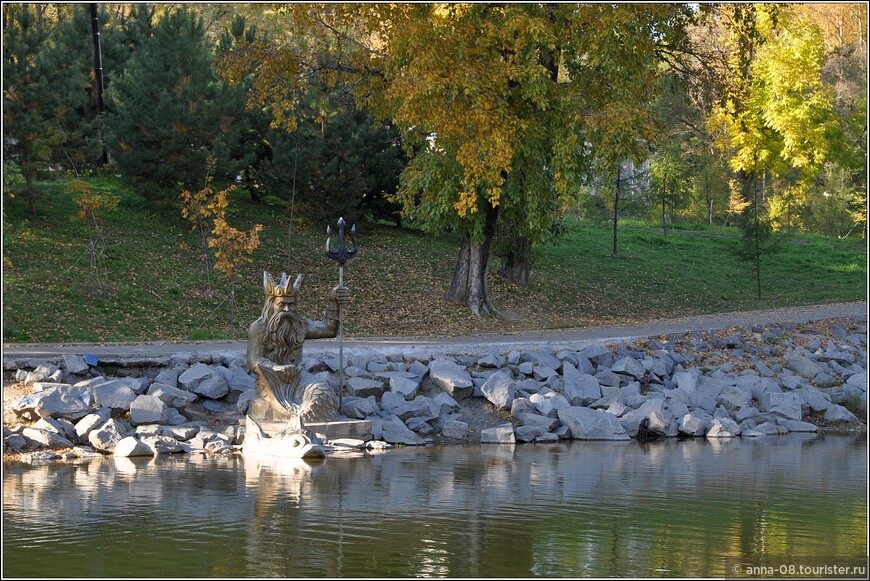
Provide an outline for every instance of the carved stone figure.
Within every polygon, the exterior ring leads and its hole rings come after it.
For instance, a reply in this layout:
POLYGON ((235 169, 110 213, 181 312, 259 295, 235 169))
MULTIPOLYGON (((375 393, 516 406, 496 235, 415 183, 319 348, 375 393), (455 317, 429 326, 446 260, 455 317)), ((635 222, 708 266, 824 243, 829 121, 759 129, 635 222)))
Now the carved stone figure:
POLYGON ((282 273, 281 281, 277 285, 269 273, 264 272, 264 288, 265 300, 261 317, 252 323, 249 329, 247 364, 257 377, 256 385, 257 395, 251 403, 249 415, 256 419, 287 421, 289 431, 303 431, 305 421, 327 421, 336 418, 339 398, 331 386, 301 369, 303 344, 306 339, 335 337, 339 330, 339 309, 350 301, 350 290, 340 284, 330 292, 324 319, 320 321, 313 321, 300 316, 298 312, 298 298, 301 291, 302 275, 299 275, 292 287, 286 274, 282 273))

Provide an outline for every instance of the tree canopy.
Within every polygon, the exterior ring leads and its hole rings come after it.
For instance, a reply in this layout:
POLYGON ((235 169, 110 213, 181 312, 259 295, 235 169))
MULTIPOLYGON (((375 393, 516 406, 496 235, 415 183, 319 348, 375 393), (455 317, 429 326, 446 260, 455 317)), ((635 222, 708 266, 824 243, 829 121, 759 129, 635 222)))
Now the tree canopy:
POLYGON ((466 238, 448 299, 467 303, 474 313, 491 311, 486 289, 489 254, 500 214, 516 234, 537 242, 545 237, 559 217, 558 197, 568 195, 585 181, 594 155, 616 159, 639 152, 655 131, 649 107, 657 85, 661 47, 677 41, 688 13, 678 5, 376 4, 372 5, 298 5, 282 9, 291 34, 267 44, 254 42, 224 60, 226 78, 238 80, 247 72, 255 76, 252 102, 273 111, 276 123, 294 127, 297 121, 289 116, 301 80, 317 74, 337 91, 350 91, 357 101, 398 125, 415 153, 404 173, 395 198, 403 204, 405 216, 431 231, 459 230, 466 238))
POLYGON ((456 266, 444 296, 480 314, 495 312, 487 287, 493 256, 501 257, 501 276, 520 285, 529 282, 533 246, 559 239, 568 207, 587 216, 598 210, 612 218, 616 255, 619 212, 661 220, 664 229, 677 217, 734 225, 747 215, 770 221, 758 227, 842 236, 866 231, 867 133, 867 5, 857 4, 416 3, 294 4, 104 4, 99 6, 108 113, 98 107, 89 6, 56 4, 4 4, 4 184, 23 176, 21 192, 35 215, 41 177, 101 169, 103 136, 113 155, 107 171, 116 171, 149 199, 175 205, 180 190, 198 191, 211 178, 221 185, 238 180, 256 202, 292 199, 310 222, 334 213, 383 218, 401 208, 401 224, 434 233, 457 232, 461 239, 456 266))

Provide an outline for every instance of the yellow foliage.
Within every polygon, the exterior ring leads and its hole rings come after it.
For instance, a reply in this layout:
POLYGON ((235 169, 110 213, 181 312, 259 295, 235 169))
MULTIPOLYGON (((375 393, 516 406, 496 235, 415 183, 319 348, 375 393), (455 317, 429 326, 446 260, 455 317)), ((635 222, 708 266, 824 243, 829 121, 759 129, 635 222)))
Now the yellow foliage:
POLYGON ((868 14, 866 3, 848 3, 829 2, 825 3, 809 3, 792 5, 792 10, 802 18, 811 21, 820 28, 826 52, 832 52, 845 46, 853 44, 862 44, 866 48, 867 40, 867 18, 868 14))
POLYGON ((745 198, 742 192, 740 182, 733 179, 729 181, 729 193, 728 211, 730 214, 741 215, 749 206, 751 202, 745 198))
POLYGON ((192 229, 197 229, 210 218, 224 215, 228 205, 227 195, 235 189, 236 185, 231 185, 216 193, 209 185, 193 194, 187 190, 182 191, 179 197, 182 202, 182 216, 192 223, 192 229))
POLYGON ((445 223, 460 218, 476 224, 486 207, 530 205, 529 211, 517 210, 539 222, 531 227, 545 230, 551 214, 533 206, 541 196, 551 198, 575 188, 585 167, 579 153, 593 140, 595 154, 619 159, 638 156, 656 129, 649 110, 659 73, 658 47, 678 20, 681 7, 664 5, 632 5, 492 4, 488 3, 440 4, 415 3, 309 4, 282 4, 275 15, 287 34, 273 36, 270 41, 238 42, 222 57, 218 67, 224 77, 234 83, 251 76, 250 106, 270 111, 274 126, 295 127, 293 112, 304 84, 314 78, 331 88, 350 89, 359 104, 404 129, 406 146, 430 143, 425 155, 438 155, 459 169, 460 175, 446 185, 422 174, 434 167, 424 163, 407 168, 403 184, 414 184, 415 191, 397 193, 407 211, 445 223), (527 178, 511 174, 531 170, 529 159, 541 160, 535 169, 548 180, 533 179, 536 195, 524 196, 508 191, 527 178))
POLYGON ((118 205, 120 201, 120 197, 111 195, 101 194, 94 192, 88 183, 80 179, 71 179, 66 192, 73 195, 73 200, 79 211, 77 215, 77 219, 86 219, 90 214, 96 222, 101 220, 97 214, 101 210, 109 211, 114 210, 118 205))
POLYGON ((790 232, 794 230, 804 230, 804 224, 801 211, 807 202, 808 190, 804 181, 796 184, 783 184, 781 189, 776 182, 773 189, 778 190, 775 195, 769 198, 768 205, 768 211, 775 229, 790 232))
POLYGON ((194 194, 186 190, 179 194, 183 204, 182 216, 192 222, 192 229, 198 229, 205 234, 209 220, 213 223, 205 244, 210 248, 215 249, 216 267, 231 279, 235 277, 239 266, 250 260, 248 256, 260 245, 259 234, 263 226, 257 223, 251 230, 244 232, 230 226, 227 221, 228 194, 235 189, 234 184, 216 193, 209 185, 194 194))
POLYGON ((708 127, 716 139, 716 147, 730 155, 730 166, 736 171, 742 170, 748 173, 771 172, 778 176, 790 168, 800 169, 808 178, 815 175, 829 154, 833 132, 837 126, 829 89, 822 83, 821 70, 824 55, 822 39, 818 26, 804 18, 797 17, 790 5, 777 6, 748 4, 728 7, 735 15, 724 35, 728 66, 722 75, 727 79, 724 91, 726 98, 714 106, 708 118, 708 127))
POLYGON ((215 249, 215 268, 222 271, 231 280, 235 278, 238 267, 251 260, 249 256, 260 245, 259 234, 263 228, 261 224, 256 224, 251 230, 244 232, 230 226, 222 215, 215 218, 211 236, 208 241, 208 246, 215 249))

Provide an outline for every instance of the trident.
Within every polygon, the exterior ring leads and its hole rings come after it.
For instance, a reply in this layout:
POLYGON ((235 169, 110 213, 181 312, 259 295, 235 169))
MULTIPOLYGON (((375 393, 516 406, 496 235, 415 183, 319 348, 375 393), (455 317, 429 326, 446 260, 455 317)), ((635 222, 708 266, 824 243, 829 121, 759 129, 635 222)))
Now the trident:
MULTIPOLYGON (((327 239, 325 247, 325 253, 328 258, 335 260, 339 263, 339 286, 343 287, 343 272, 344 264, 355 256, 358 250, 358 245, 355 238, 356 230, 354 225, 350 228, 349 236, 352 244, 352 248, 348 248, 345 243, 345 236, 344 229, 346 224, 344 220, 340 217, 337 224, 338 230, 338 240, 337 247, 334 251, 330 247, 332 236, 331 226, 327 226, 327 239)), ((343 344, 343 315, 344 305, 339 305, 339 365, 340 369, 339 392, 339 413, 341 415, 344 383, 343 344)))

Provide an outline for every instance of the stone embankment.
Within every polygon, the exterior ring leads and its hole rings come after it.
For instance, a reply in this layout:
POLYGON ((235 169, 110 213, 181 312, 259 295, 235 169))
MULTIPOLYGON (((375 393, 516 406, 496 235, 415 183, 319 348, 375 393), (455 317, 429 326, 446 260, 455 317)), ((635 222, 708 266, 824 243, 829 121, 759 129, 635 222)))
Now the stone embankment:
MULTIPOLYGON (((724 331, 683 333, 554 352, 515 349, 446 356, 371 355, 347 357, 345 372, 347 392, 341 409, 347 418, 372 420, 374 440, 403 445, 459 443, 553 443, 568 439, 618 440, 680 437, 757 438, 829 428, 859 430, 866 428, 867 338, 865 316, 822 321, 733 328, 724 331)), ((4 412, 3 451, 27 459, 67 459, 108 454, 124 456, 180 452, 233 453, 244 440, 244 415, 254 392, 254 379, 243 358, 228 355, 168 358, 149 368, 114 367, 111 375, 96 358, 69 354, 31 366, 5 362, 23 393, 4 412)), ((336 358, 306 358, 304 368, 335 385, 339 376, 336 358)))

